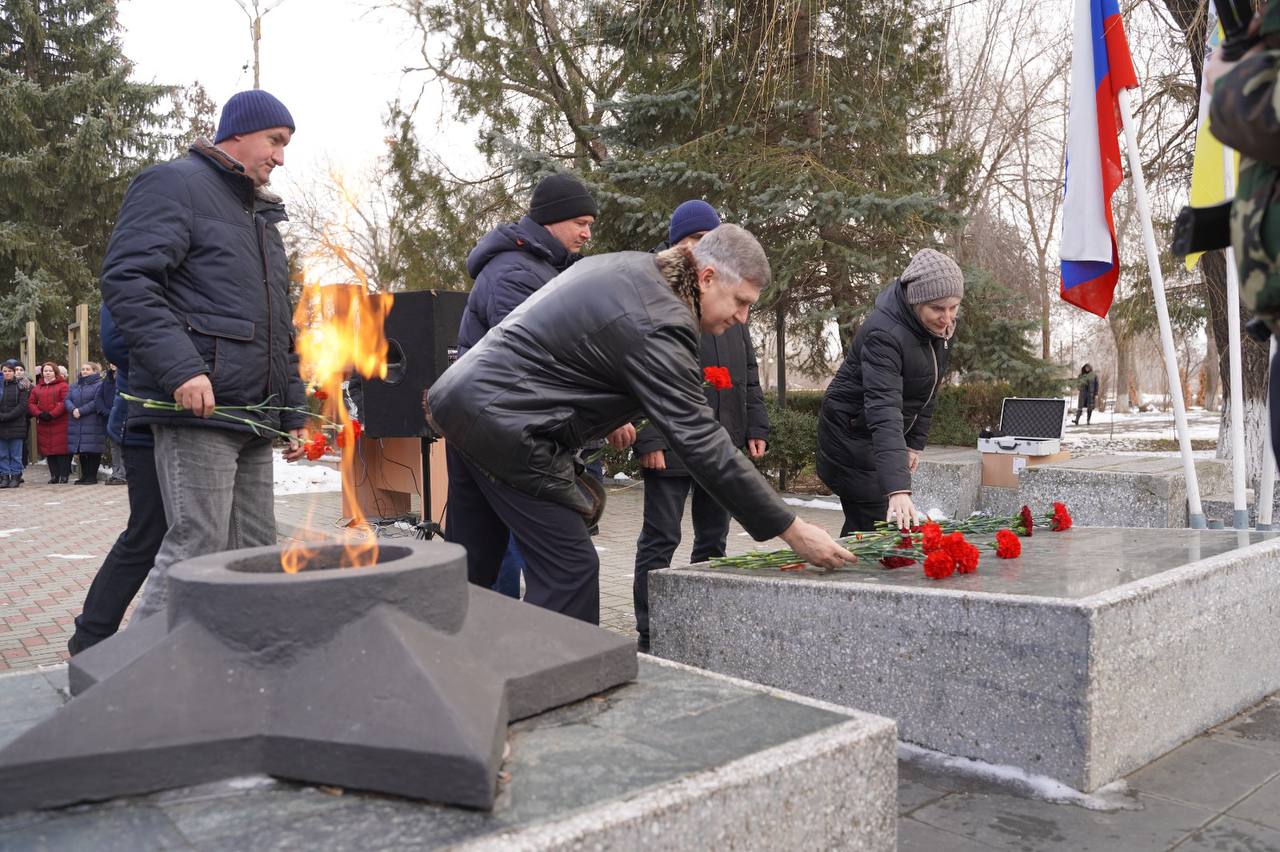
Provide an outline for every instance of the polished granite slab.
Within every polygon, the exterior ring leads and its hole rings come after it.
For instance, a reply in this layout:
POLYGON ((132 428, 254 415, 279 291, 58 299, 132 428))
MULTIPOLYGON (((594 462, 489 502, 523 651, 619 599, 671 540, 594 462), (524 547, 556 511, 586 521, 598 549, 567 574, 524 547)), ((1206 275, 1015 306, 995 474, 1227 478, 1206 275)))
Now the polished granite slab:
MULTIPOLYGON (((807 566, 805 570, 778 574, 785 580, 800 579, 831 583, 853 583, 985 594, 1022 595, 1071 600, 1089 597, 1178 567, 1279 537, 1280 532, 1090 528, 1077 527, 1065 532, 1038 531, 1031 539, 1023 539, 1024 551, 1019 559, 1003 560, 984 550, 980 570, 974 574, 957 575, 940 582, 924 577, 918 566, 889 570, 871 561, 832 571, 807 566)), ((713 569, 728 574, 751 575, 759 571, 729 567, 713 569)))
MULTIPOLYGON (((253 776, 95 804, 21 813, 0 819, 0 848, 7 850, 68 849, 420 849, 693 848, 713 839, 742 849, 811 848, 893 849, 896 806, 896 737, 893 722, 642 656, 638 681, 510 725, 498 799, 492 811, 479 811, 253 776)), ((0 745, 10 740, 68 701, 65 666, 58 669, 0 676, 0 745)))
POLYGON ((985 553, 977 573, 935 581, 924 578, 919 566, 889 570, 869 564, 834 572, 725 569, 698 564, 650 574, 651 625, 655 655, 896 719, 903 739, 936 750, 1044 774, 1082 790, 1097 789, 1280 689, 1280 541, 1274 533, 1076 527, 1063 533, 1041 532, 1024 541, 1021 559, 1004 561, 985 553))

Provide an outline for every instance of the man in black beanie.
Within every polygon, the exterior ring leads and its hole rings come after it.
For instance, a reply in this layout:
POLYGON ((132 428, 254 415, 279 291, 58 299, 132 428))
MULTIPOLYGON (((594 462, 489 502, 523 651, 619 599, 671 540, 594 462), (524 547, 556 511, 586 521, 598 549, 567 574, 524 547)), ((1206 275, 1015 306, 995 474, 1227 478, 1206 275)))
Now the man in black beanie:
MULTIPOLYGON (((569 174, 556 174, 542 179, 534 188, 528 214, 515 223, 499 225, 482 238, 467 258, 467 272, 475 280, 459 329, 457 354, 462 355, 526 299, 554 277, 581 258, 580 251, 591 236, 591 228, 598 213, 597 205, 583 184, 569 174)), ((523 559, 512 541, 506 553, 495 589, 512 597, 519 597, 523 559)))

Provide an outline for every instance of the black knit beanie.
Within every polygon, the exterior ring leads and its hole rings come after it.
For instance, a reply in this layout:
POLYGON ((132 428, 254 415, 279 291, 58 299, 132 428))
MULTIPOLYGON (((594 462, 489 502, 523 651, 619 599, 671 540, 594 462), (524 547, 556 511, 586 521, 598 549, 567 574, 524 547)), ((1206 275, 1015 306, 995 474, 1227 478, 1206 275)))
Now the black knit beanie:
POLYGON ((598 216, 598 207, 585 186, 575 178, 567 174, 557 174, 542 179, 536 186, 533 192, 528 216, 537 224, 544 225, 569 220, 585 215, 598 216))

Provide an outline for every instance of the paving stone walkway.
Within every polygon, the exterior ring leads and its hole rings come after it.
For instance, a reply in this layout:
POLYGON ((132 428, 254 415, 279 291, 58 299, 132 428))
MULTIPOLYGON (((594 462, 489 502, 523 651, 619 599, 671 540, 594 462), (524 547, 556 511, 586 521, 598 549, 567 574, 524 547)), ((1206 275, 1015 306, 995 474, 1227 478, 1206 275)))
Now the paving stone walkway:
MULTIPOLYGON (((899 761, 899 848, 905 852, 1005 850, 1274 850, 1280 852, 1280 696, 1273 697, 1173 751, 1126 778, 1126 791, 1109 796, 1116 808, 1097 810, 1036 799, 1024 784, 987 781, 914 758, 899 761)), ((123 487, 43 485, 43 468, 33 468, 23 488, 0 491, 0 647, 0 673, 46 666, 66 659, 65 641, 93 574, 125 522, 128 507, 123 487)), ((597 544, 601 557, 602 625, 627 635, 633 632, 631 588, 635 542, 641 519, 642 485, 613 487, 597 544)), ((336 533, 341 507, 339 494, 328 492, 278 497, 277 515, 283 539, 310 530, 336 533)), ((111 847, 98 825, 90 836, 71 832, 52 837, 35 830, 0 839, 0 849, 97 849, 111 847)), ((806 507, 798 510, 805 517, 834 531, 839 521, 838 512, 806 507)), ((729 536, 729 552, 738 554, 757 546, 735 522, 729 536)), ((685 539, 675 559, 687 560, 692 536, 686 518, 685 539)), ((65 678, 57 669, 46 669, 54 681, 65 678)), ((371 836, 369 848, 381 848, 371 836)))

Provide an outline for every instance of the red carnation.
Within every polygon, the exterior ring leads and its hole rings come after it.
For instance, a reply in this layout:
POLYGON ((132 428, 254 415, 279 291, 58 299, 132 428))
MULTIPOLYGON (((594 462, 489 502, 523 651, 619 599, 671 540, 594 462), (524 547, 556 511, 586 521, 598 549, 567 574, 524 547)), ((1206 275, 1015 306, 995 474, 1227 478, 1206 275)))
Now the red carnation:
POLYGON ((321 389, 316 389, 313 394, 314 398, 322 401, 327 400, 328 396, 327 392, 321 389))
POLYGON ((956 570, 961 573, 966 574, 975 572, 978 566, 980 559, 980 550, 975 546, 966 542, 963 550, 956 559, 956 570))
POLYGON ((962 532, 956 531, 944 536, 941 541, 942 547, 953 560, 959 560, 969 546, 962 532))
POLYGON ((936 551, 942 547, 943 535, 940 525, 933 522, 927 522, 922 526, 921 531, 922 538, 921 542, 922 550, 926 554, 936 551))
POLYGON ((703 373, 705 382, 717 390, 726 390, 732 388, 732 381, 728 368, 715 366, 703 367, 703 373))
POLYGON ((897 542, 896 548, 901 549, 912 549, 915 545, 911 535, 903 535, 898 543, 897 542))
POLYGON ((908 566, 914 564, 915 560, 909 557, 895 556, 887 556, 880 559, 880 563, 887 569, 894 569, 908 566))
POLYGON ((1034 519, 1029 506, 1023 505, 1020 511, 1020 518, 1018 534, 1029 537, 1033 535, 1034 519))
POLYGON ((1072 525, 1072 519, 1064 503, 1058 502, 1053 502, 1053 514, 1051 518, 1050 527, 1052 531, 1064 531, 1070 529, 1072 525))
POLYGON ((342 442, 345 445, 348 441, 354 443, 362 434, 363 430, 359 421, 351 420, 347 425, 343 427, 342 442))
POLYGON ((1021 544, 1019 538, 1013 531, 1007 529, 1003 529, 996 532, 996 554, 998 558, 1007 559, 1019 558, 1021 551, 1021 544))
POLYGON ((925 576, 931 579, 943 579, 952 575, 955 569, 955 560, 944 550, 937 550, 926 557, 923 568, 925 576))
POLYGON ((308 460, 314 461, 320 459, 328 449, 326 437, 323 432, 318 432, 313 436, 312 440, 305 445, 305 455, 308 460))

